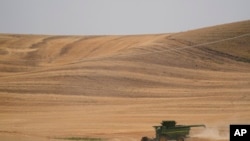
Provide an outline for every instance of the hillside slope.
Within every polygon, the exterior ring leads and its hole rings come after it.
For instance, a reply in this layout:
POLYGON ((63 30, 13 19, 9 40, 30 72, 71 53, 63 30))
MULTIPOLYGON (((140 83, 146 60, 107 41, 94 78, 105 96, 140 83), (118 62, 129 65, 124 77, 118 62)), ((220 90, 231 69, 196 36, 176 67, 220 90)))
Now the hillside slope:
POLYGON ((26 141, 40 140, 45 141, 52 140, 79 139, 87 137, 95 137, 107 139, 111 141, 132 141, 139 140, 143 136, 154 137, 154 132, 152 126, 157 125, 163 120, 175 120, 181 124, 206 124, 206 129, 200 128, 192 130, 191 138, 187 140, 198 141, 228 141, 229 124, 250 124, 250 61, 250 21, 241 22, 222 25, 178 33, 153 35, 113 36, 55 36, 33 35, 10 35, 4 34, 0 35, 0 139, 11 141, 19 140, 26 141))
POLYGON ((172 34, 132 36, 91 36, 87 37, 83 36, 43 36, 21 35, 1 35, 0 40, 1 45, 0 50, 0 61, 1 81, 0 92, 25 93, 69 94, 93 95, 104 96, 133 96, 137 97, 152 96, 171 96, 173 92, 181 93, 203 95, 203 93, 215 93, 219 91, 223 88, 231 93, 237 92, 239 88, 249 93, 249 85, 250 35, 246 36, 224 41, 222 40, 246 34, 250 32, 250 21, 242 22, 224 25, 180 33, 172 34), (197 45, 220 40, 220 42, 202 46, 195 46, 197 45))

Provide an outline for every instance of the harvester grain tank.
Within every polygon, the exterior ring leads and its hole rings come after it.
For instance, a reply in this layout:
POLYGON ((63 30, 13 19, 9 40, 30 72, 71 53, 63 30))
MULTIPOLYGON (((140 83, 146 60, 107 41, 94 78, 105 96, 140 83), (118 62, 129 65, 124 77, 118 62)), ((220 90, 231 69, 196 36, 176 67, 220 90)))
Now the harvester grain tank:
POLYGON ((151 139, 147 137, 142 137, 141 141, 166 141, 173 140, 180 141, 184 141, 184 139, 190 137, 187 135, 189 135, 191 127, 204 127, 205 129, 205 125, 202 124, 198 125, 176 125, 176 121, 162 121, 161 125, 159 126, 153 126, 155 130, 155 138, 153 139, 151 139))

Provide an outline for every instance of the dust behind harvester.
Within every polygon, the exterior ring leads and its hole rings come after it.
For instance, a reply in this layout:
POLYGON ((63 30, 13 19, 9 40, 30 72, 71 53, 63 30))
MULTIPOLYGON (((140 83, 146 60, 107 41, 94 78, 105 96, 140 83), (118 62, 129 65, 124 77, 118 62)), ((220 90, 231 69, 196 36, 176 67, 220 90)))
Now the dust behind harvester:
POLYGON ((153 126, 155 129, 155 134, 156 134, 154 139, 151 139, 147 137, 142 137, 141 141, 166 141, 173 140, 180 141, 184 141, 184 139, 190 137, 188 136, 190 131, 191 127, 205 127, 205 125, 176 125, 176 121, 162 121, 161 125, 159 126, 153 126))

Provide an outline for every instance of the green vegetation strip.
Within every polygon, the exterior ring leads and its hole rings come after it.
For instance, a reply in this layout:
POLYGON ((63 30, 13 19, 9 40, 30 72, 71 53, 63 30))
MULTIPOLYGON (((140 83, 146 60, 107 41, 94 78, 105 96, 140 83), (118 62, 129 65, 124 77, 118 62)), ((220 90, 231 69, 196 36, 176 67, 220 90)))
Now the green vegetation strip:
POLYGON ((81 141, 104 141, 100 138, 96 138, 82 137, 67 137, 65 138, 56 138, 59 139, 68 140, 81 141))

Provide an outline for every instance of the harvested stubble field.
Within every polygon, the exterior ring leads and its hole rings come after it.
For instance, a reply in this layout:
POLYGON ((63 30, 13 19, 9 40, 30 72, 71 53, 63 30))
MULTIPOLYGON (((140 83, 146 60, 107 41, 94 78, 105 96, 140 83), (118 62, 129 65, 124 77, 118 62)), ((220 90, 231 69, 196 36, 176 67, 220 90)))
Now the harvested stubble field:
POLYGON ((205 124, 207 128, 194 128, 191 133, 191 137, 186 141, 229 141, 229 124, 250 123, 250 20, 236 23, 222 25, 184 32, 168 34, 119 36, 56 36, 34 35, 14 35, 4 34, 0 35, 0 140, 18 141, 46 141, 79 140, 89 139, 93 140, 98 139, 114 141, 138 141, 143 136, 154 137, 153 125, 157 125, 163 120, 175 120, 180 124, 205 124))

